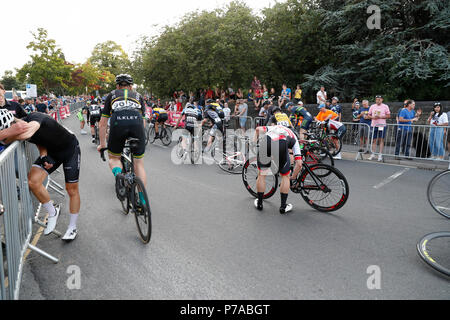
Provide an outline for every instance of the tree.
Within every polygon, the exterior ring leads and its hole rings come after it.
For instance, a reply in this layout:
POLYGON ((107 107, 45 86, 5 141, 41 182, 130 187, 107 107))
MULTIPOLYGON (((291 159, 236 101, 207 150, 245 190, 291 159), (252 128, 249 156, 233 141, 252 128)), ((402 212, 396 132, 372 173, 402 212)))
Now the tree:
POLYGON ((123 49, 122 46, 113 41, 105 41, 107 42, 100 43, 95 46, 92 52, 91 56, 87 62, 98 68, 102 70, 109 71, 111 74, 116 75, 129 72, 131 63, 127 55, 123 49))
POLYGON ((13 75, 13 72, 9 70, 6 70, 3 77, 0 79, 0 83, 4 86, 5 90, 10 90, 14 89, 19 90, 25 90, 25 85, 17 79, 17 77, 13 75))
POLYGON ((24 65, 18 72, 17 77, 20 81, 30 83, 37 84, 39 92, 43 92, 50 93, 51 90, 61 94, 67 88, 66 81, 70 80, 72 65, 66 62, 62 50, 56 45, 56 41, 52 39, 48 39, 48 32, 42 28, 38 28, 37 32, 32 34, 34 38, 34 41, 30 42, 26 49, 30 49, 35 53, 31 55, 31 61, 24 65))

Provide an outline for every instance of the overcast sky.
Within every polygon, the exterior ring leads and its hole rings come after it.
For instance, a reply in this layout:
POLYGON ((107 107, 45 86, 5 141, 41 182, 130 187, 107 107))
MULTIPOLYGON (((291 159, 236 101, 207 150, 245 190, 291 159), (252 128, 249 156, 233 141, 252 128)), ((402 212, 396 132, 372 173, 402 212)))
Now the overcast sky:
MULTIPOLYGON (((11 70, 22 67, 29 59, 30 51, 25 48, 32 39, 31 31, 36 31, 39 26, 47 30, 51 39, 55 39, 57 43, 62 49, 68 61, 76 63, 84 62, 90 55, 96 43, 112 40, 122 45, 127 53, 131 54, 135 46, 136 40, 142 35, 155 35, 160 29, 155 25, 161 26, 175 23, 186 13, 197 10, 210 10, 224 5, 231 1, 223 0, 92 0, 29 0, 13 1, 9 0, 1 2, 2 40, 0 55, 0 78, 6 70, 11 70)), ((275 0, 243 0, 256 12, 275 3, 275 0)))

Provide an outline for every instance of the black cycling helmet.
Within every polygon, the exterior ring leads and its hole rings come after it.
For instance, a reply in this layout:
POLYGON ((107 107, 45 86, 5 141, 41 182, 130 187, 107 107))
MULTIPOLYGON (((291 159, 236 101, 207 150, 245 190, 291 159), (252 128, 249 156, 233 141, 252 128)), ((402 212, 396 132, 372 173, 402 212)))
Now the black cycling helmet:
POLYGON ((121 84, 132 85, 133 83, 133 79, 130 75, 126 74, 120 74, 116 76, 116 84, 121 85, 121 84))
POLYGON ((209 99, 205 101, 207 102, 205 103, 210 104, 216 102, 212 99, 209 99))

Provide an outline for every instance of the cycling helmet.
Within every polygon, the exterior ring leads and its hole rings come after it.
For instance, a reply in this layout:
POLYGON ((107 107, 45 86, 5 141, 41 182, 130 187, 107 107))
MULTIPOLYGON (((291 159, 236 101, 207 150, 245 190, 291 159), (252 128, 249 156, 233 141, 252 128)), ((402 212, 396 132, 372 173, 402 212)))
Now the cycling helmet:
POLYGON ((332 100, 337 100, 335 101, 339 102, 339 99, 337 97, 333 97, 332 100))
POLYGON ((301 101, 298 101, 297 105, 299 106, 303 106, 305 104, 301 101))
POLYGON ((292 102, 290 102, 286 104, 285 108, 288 109, 289 109, 289 108, 294 106, 294 103, 292 102))
POLYGON ((14 120, 14 118, 13 114, 9 111, 5 109, 0 109, 0 130, 6 129, 10 127, 14 120))
POLYGON ((190 104, 192 103, 187 103, 186 106, 186 108, 194 108, 194 105, 190 104))
POLYGON ((122 84, 126 83, 128 85, 132 85, 133 83, 133 79, 130 75, 126 74, 120 74, 116 76, 116 84, 122 84))
POLYGON ((213 99, 209 99, 205 102, 208 104, 210 104, 214 102, 214 100, 213 99))

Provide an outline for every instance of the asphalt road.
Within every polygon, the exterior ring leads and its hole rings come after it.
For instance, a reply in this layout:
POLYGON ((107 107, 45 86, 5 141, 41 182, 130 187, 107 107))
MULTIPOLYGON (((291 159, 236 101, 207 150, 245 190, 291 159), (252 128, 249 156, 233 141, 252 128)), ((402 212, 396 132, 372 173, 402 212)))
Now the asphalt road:
MULTIPOLYGON (((415 247, 418 240, 425 234, 436 231, 450 230, 450 222, 433 212, 426 199, 426 186, 436 172, 410 168, 395 180, 376 189, 385 179, 405 168, 372 163, 339 160, 336 165, 346 176, 350 185, 350 198, 344 208, 334 214, 325 214, 313 210, 297 195, 291 194, 288 201, 294 204, 293 212, 285 216, 278 214, 279 194, 266 203, 264 211, 259 213, 253 206, 253 200, 244 188, 239 175, 228 175, 215 166, 174 165, 170 160, 171 149, 163 148, 158 141, 147 149, 145 164, 149 179, 149 194, 153 216, 153 235, 150 245, 143 245, 139 240, 133 216, 124 216, 114 192, 112 175, 107 165, 101 161, 89 136, 79 136, 77 119, 73 116, 64 123, 78 135, 82 151, 81 189, 82 207, 79 220, 79 237, 68 245, 53 235, 40 237, 38 246, 60 258, 60 263, 55 265, 34 253, 28 257, 20 299, 312 299, 450 299, 449 280, 435 273, 419 259, 415 247), (68 268, 73 264, 81 269, 81 288, 73 290, 67 288, 68 268), (381 273, 381 289, 368 290, 368 266, 379 266, 381 273)), ((53 198, 63 203, 63 213, 56 228, 64 232, 69 220, 68 199, 53 198)), ((53 177, 58 181, 64 181, 60 173, 53 177)))

